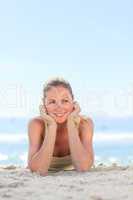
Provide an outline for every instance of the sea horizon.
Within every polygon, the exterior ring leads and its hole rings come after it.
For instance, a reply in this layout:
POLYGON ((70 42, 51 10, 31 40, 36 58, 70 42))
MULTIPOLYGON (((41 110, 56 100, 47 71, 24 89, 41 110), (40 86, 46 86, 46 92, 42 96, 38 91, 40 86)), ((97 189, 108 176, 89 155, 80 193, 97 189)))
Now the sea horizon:
MULTIPOLYGON (((123 118, 110 118, 94 118, 94 136, 93 140, 95 157, 95 165, 102 163, 107 165, 115 163, 122 165, 128 165, 133 164, 133 131, 132 118, 129 120, 125 119, 125 125, 123 118)), ((26 165, 27 161, 28 145, 28 140, 27 127, 29 119, 27 118, 7 118, 3 117, 5 118, 0 118, 0 124, 1 122, 0 131, 0 165, 12 165, 10 164, 17 165, 26 165)))

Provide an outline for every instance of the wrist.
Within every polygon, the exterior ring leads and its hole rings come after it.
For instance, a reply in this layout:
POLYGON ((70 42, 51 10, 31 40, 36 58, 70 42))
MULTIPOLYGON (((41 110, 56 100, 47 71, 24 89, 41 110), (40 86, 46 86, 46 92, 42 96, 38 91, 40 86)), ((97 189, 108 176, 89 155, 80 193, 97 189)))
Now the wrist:
POLYGON ((51 123, 53 124, 48 124, 47 127, 51 129, 57 129, 57 124, 55 123, 51 123))
POLYGON ((69 118, 68 118, 67 122, 67 126, 75 126, 75 123, 73 119, 69 118))

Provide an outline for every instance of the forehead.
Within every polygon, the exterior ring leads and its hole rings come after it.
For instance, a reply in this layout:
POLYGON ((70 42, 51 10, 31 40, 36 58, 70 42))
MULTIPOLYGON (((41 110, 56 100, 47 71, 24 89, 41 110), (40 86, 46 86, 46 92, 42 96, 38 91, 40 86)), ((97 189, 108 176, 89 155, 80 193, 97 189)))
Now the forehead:
POLYGON ((54 87, 54 86, 50 88, 47 92, 46 97, 49 98, 66 97, 64 96, 69 97, 71 97, 72 99, 71 94, 68 89, 63 87, 64 86, 58 86, 54 87))

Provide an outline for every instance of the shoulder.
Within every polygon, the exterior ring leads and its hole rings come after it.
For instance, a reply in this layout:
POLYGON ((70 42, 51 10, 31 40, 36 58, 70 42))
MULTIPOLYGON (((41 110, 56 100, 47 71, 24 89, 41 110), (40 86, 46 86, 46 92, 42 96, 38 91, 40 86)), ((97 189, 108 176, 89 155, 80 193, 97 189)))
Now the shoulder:
POLYGON ((80 124, 83 125, 89 126, 92 127, 94 126, 93 120, 89 117, 84 115, 81 115, 80 118, 80 124))
POLYGON ((30 136, 33 135, 38 135, 42 134, 43 131, 44 133, 45 128, 45 124, 43 120, 40 116, 37 116, 37 117, 30 119, 28 125, 28 131, 30 136))
POLYGON ((28 125, 31 126, 36 126, 34 125, 39 126, 44 126, 45 124, 43 119, 39 116, 38 116, 36 117, 35 117, 29 120, 29 121, 28 125))

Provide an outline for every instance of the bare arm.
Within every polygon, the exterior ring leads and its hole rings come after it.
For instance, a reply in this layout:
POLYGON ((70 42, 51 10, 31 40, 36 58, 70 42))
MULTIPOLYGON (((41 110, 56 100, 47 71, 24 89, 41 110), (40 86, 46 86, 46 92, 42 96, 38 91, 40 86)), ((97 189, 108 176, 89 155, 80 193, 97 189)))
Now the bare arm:
POLYGON ((81 129, 81 135, 79 138, 79 133, 78 129, 73 120, 69 120, 68 123, 68 128, 69 142, 70 148, 73 164, 77 170, 78 171, 87 171, 92 166, 94 158, 93 151, 92 139, 93 137, 93 124, 91 120, 85 121, 82 126, 81 129))
POLYGON ((55 142, 56 136, 56 126, 54 125, 50 125, 45 131, 45 137, 43 141, 42 140, 42 131, 39 124, 33 120, 29 125, 29 134, 28 132, 29 138, 29 150, 28 161, 28 165, 32 172, 33 171, 38 172, 42 175, 47 175, 49 166, 50 165, 53 154, 55 142))

